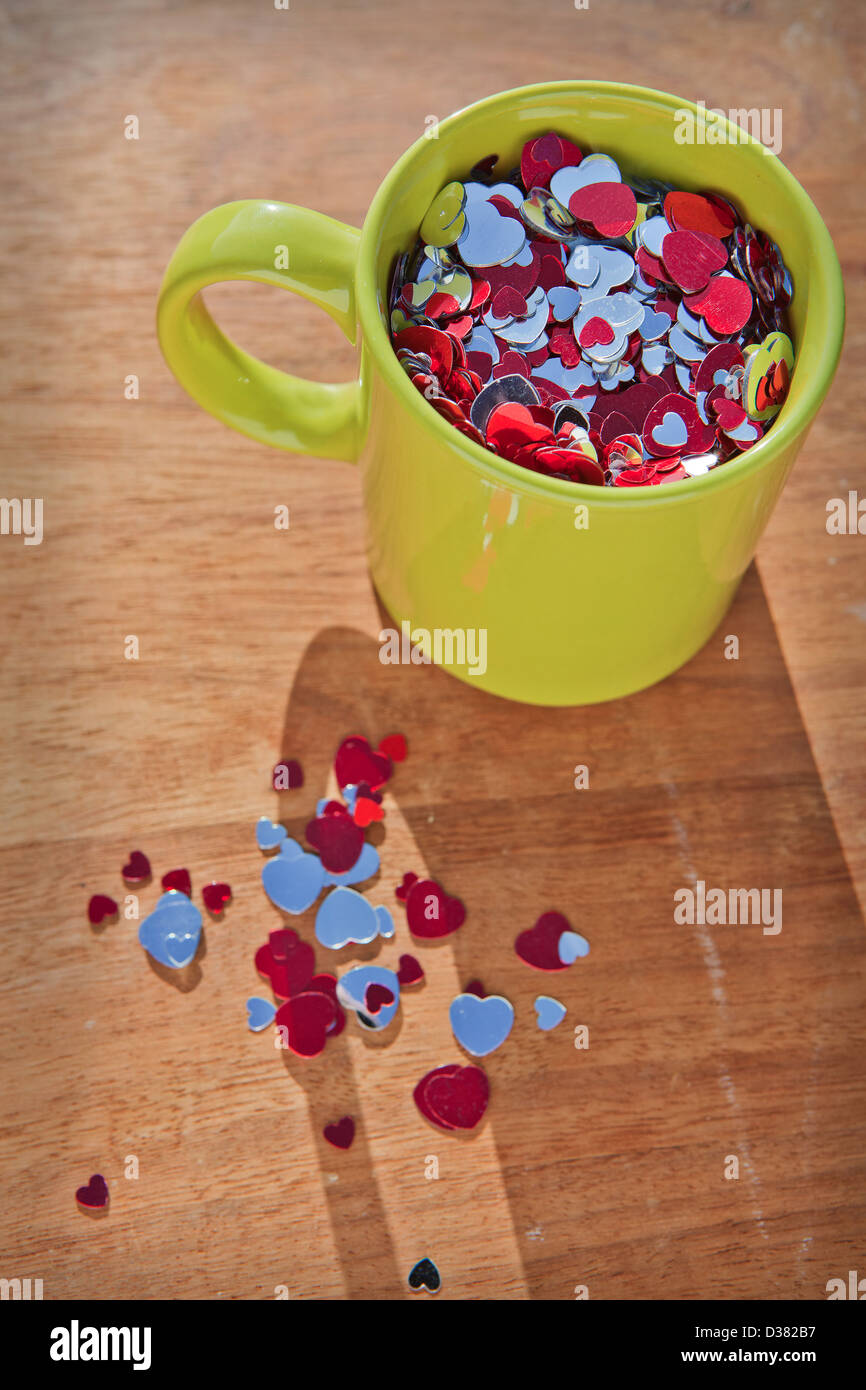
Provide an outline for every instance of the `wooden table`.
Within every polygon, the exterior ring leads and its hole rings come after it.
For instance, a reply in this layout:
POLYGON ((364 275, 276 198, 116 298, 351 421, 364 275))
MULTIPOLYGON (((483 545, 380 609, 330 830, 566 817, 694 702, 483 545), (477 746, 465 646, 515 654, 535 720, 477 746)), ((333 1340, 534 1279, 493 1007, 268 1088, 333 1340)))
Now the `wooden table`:
MULTIPOLYGON (((3 536, 3 746, 2 1277, 42 1277, 45 1298, 274 1298, 402 1298, 411 1264, 426 1254, 441 1268, 444 1298, 664 1298, 824 1298, 826 1282, 864 1264, 864 720, 866 539, 826 533, 826 500, 863 485, 862 46, 856 3, 589 4, 441 0, 435 7, 385 3, 115 3, 12 0, 2 18, 8 155, 3 196, 5 496, 44 498, 44 543, 3 536), (615 78, 681 92, 710 106, 782 108, 784 159, 813 195, 840 249, 852 325, 841 370, 728 619, 702 653, 674 678, 638 696, 593 710, 535 711, 485 697, 432 668, 383 669, 376 657, 380 614, 365 570, 359 489, 347 466, 286 457, 239 438, 192 406, 161 362, 152 321, 161 272, 181 231, 205 208, 239 197, 272 196, 358 223, 389 164, 436 117, 501 88, 565 76, 615 78), (348 1029, 319 1059, 303 1064, 245 1028, 244 1000, 260 988, 251 957, 280 917, 262 893, 253 823, 268 812, 301 834, 343 734, 398 731, 411 746, 387 793, 381 879, 367 895, 388 905, 404 871, 429 872, 467 904, 466 926, 422 955, 428 975, 387 1048, 348 1029), (169 868, 230 881, 235 898, 192 969, 178 977, 150 966, 130 919, 94 933, 85 918, 91 892, 123 893, 119 866, 139 846, 156 870, 139 903, 148 911, 169 868), (430 1066, 460 1057, 447 1023, 447 1002, 474 975, 516 1004, 513 1038, 486 1062, 493 1092, 486 1122, 471 1139, 435 1132, 415 1112, 411 1088, 430 1066), (672 894, 693 881, 784 889, 784 930, 676 925, 672 894), (534 976, 513 954, 513 937, 546 907, 559 907, 592 942, 592 955, 561 977, 534 976), (74 1190, 97 1170, 110 1181, 110 1213, 90 1221, 75 1209, 74 1190), (568 1021, 548 1036, 535 1029, 532 999, 548 988, 568 1005, 568 1021), (305 788, 276 797, 269 779, 280 754, 303 761, 305 788), (346 1154, 326 1145, 321 1127, 349 1112, 359 1133, 346 1154), (724 634, 740 636, 740 661, 723 659, 724 634), (290 530, 274 530, 276 505, 290 505, 290 530), (590 767, 589 789, 572 786, 577 763, 590 767), (123 138, 127 115, 139 116, 140 139, 123 138), (574 1048, 575 1025, 589 1027, 589 1049, 574 1048)), ((229 331, 268 360, 331 380, 351 375, 352 351, 313 308, 258 286, 214 290, 209 301, 229 331)), ((377 958, 390 965, 410 944, 404 921, 377 958)))

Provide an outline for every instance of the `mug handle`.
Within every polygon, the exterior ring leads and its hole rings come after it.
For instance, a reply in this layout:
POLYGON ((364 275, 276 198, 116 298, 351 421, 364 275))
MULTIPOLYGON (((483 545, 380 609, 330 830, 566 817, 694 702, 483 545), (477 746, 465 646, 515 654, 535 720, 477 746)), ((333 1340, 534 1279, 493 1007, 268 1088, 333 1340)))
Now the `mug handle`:
POLYGON ((200 291, 217 282, 250 279, 292 290, 322 307, 337 322, 351 343, 356 339, 355 276, 360 230, 300 206, 261 200, 243 200, 219 206, 198 219, 182 237, 165 272, 157 309, 157 332, 163 355, 179 383, 204 408, 226 424, 260 442, 298 452, 355 462, 360 448, 360 381, 329 384, 312 382, 281 371, 244 352, 220 331, 205 306, 200 291))

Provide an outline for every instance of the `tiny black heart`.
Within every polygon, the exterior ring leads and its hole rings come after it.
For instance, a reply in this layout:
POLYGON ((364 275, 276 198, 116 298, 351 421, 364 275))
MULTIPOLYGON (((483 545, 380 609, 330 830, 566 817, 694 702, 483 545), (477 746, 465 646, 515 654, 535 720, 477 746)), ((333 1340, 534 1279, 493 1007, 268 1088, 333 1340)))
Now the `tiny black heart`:
POLYGON ((430 1293, 436 1293, 441 1286, 441 1279, 437 1268, 429 1258, 422 1258, 413 1268, 408 1277, 409 1287, 415 1292, 425 1287, 430 1293))

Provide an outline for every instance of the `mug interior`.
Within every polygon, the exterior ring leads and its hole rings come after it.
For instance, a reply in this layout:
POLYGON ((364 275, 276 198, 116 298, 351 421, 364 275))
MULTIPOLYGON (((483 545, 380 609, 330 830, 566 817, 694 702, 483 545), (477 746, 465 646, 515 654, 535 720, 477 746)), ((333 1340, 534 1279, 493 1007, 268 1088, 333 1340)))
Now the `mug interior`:
POLYGON ((683 126, 677 114, 690 110, 697 119, 698 107, 673 95, 619 84, 571 82, 516 89, 474 104, 440 122, 437 139, 422 136, 394 166, 375 196, 364 225, 358 267, 358 310, 365 341, 392 389, 422 412, 430 429, 498 481, 517 482, 548 494, 591 497, 594 503, 668 502, 713 488, 770 462, 784 446, 806 430, 829 388, 841 348, 844 308, 840 267, 830 236, 809 196, 774 154, 726 120, 727 144, 679 144, 673 136, 683 126), (715 191, 731 199, 744 218, 776 240, 793 278, 794 294, 789 313, 795 350, 795 365, 788 398, 765 437, 739 457, 700 477, 622 492, 535 475, 471 442, 440 416, 418 393, 396 359, 387 330, 388 287, 394 256, 412 247, 429 203, 447 181, 465 178, 474 163, 495 152, 500 156, 496 172, 503 179, 518 163, 525 141, 553 129, 574 141, 584 154, 598 150, 614 157, 625 175, 654 177, 691 191, 715 191))

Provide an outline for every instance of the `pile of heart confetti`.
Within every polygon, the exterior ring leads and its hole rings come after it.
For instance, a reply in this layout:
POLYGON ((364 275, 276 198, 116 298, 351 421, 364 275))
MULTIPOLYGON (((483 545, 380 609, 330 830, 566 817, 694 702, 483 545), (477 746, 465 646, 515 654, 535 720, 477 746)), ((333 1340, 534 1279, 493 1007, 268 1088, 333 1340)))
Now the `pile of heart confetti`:
POLYGON ((536 473, 586 484, 626 487, 656 485, 702 475, 743 452, 760 439, 784 403, 795 358, 786 316, 794 289, 777 244, 743 220, 734 204, 715 193, 687 192, 648 178, 626 182, 616 162, 604 153, 583 154, 572 142, 552 132, 526 142, 519 166, 503 181, 496 180, 497 155, 478 162, 465 182, 451 181, 434 198, 421 224, 417 246, 395 259, 389 296, 391 338, 398 358, 410 379, 434 409, 472 441, 536 473))
MULTIPOLYGON (((190 873, 185 867, 167 871, 161 878, 163 893, 152 912, 143 920, 139 929, 139 941, 151 957, 160 964, 172 969, 180 969, 191 963, 199 948, 202 925, 201 911, 192 900, 192 886, 190 873)), ((128 886, 142 887, 148 884, 152 876, 150 861, 142 851, 134 850, 121 870, 121 877, 128 886)), ((92 896, 88 904, 88 920, 94 928, 117 921, 118 903, 110 895, 100 893, 92 896)), ((202 886, 202 901, 213 919, 221 919, 225 907, 232 897, 231 887, 227 883, 213 881, 202 886)))

